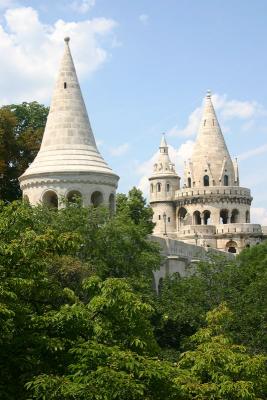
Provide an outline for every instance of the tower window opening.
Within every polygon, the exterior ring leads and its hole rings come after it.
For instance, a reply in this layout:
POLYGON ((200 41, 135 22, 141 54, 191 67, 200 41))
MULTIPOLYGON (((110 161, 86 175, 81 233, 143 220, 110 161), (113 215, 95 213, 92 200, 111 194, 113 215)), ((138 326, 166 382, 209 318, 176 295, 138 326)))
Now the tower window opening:
POLYGON ((235 210, 232 210, 231 218, 230 222, 233 223, 238 223, 239 211, 237 209, 233 209, 235 210))
POLYGON ((226 248, 229 253, 237 253, 237 243, 234 241, 230 241, 226 244, 226 248))
POLYGON ((206 124, 206 120, 204 120, 204 127, 206 124))
POLYGON ((204 186, 209 186, 209 176, 207 175, 206 174, 203 178, 203 182, 204 186))
POLYGON ((203 213, 204 219, 204 225, 209 225, 210 223, 211 212, 209 210, 205 210, 203 213))
POLYGON ((183 227, 186 223, 185 219, 186 219, 187 214, 187 210, 183 207, 181 207, 180 209, 179 207, 178 214, 178 230, 182 225, 183 227))
POLYGON ((196 225, 201 225, 201 218, 200 213, 199 211, 195 211, 193 214, 193 224, 196 225))
POLYGON ((250 221, 250 212, 248 211, 246 211, 246 223, 249 223, 250 221))
POLYGON ((158 215, 158 219, 161 220, 161 215, 158 215))
POLYGON ((224 209, 220 211, 220 223, 225 224, 229 223, 228 222, 228 219, 229 213, 227 209, 224 209))
POLYGON ((58 207, 58 197, 56 193, 57 192, 51 191, 53 190, 48 190, 48 191, 44 193, 42 200, 42 201, 46 206, 50 208, 54 208, 57 209, 58 207))
POLYGON ((168 222, 170 222, 170 217, 168 217, 168 222))
POLYGON ((215 123, 214 118, 212 121, 214 127, 215 123))
POLYGON ((151 183, 150 188, 151 193, 153 193, 153 183, 152 185, 151 183))
POLYGON ((224 186, 228 186, 229 184, 229 179, 228 175, 224 175, 224 186))
POLYGON ((91 196, 91 201, 93 206, 96 207, 97 207, 103 203, 103 194, 101 192, 97 191, 95 191, 91 196))
POLYGON ((169 192, 170 190, 170 184, 168 182, 166 186, 166 191, 169 192))
POLYGON ((188 177, 188 187, 191 188, 191 179, 192 178, 188 177))
POLYGON ((67 87, 67 83, 65 82, 64 82, 64 89, 68 88, 67 87))
POLYGON ((82 198, 82 196, 80 192, 75 190, 70 191, 67 195, 67 202, 70 204, 79 204, 81 202, 82 198))
POLYGON ((160 192, 161 192, 161 184, 159 183, 157 183, 157 191, 160 192))

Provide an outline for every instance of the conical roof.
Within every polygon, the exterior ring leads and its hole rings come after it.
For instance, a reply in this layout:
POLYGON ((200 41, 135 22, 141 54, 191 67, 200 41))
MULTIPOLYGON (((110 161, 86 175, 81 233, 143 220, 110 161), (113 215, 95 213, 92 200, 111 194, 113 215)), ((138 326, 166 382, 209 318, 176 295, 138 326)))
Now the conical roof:
POLYGON ((165 136, 165 134, 163 134, 161 140, 159 148, 159 155, 157 161, 154 165, 154 167, 153 176, 164 175, 170 175, 177 176, 175 169, 175 165, 171 162, 169 155, 168 147, 167 142, 165 136))
POLYGON ((21 177, 20 180, 30 175, 52 173, 65 173, 72 172, 79 173, 94 172, 115 175, 98 151, 79 84, 75 68, 69 46, 69 38, 65 38, 65 49, 53 94, 49 113, 40 150, 33 162, 21 177))
POLYGON ((223 136, 214 108, 212 102, 210 90, 208 91, 205 99, 203 113, 196 141, 194 147, 191 162, 193 167, 195 182, 196 186, 202 186, 203 176, 205 173, 210 176, 210 181, 213 181, 213 185, 220 185, 224 174, 227 174, 233 185, 234 178, 234 170, 232 161, 223 136))

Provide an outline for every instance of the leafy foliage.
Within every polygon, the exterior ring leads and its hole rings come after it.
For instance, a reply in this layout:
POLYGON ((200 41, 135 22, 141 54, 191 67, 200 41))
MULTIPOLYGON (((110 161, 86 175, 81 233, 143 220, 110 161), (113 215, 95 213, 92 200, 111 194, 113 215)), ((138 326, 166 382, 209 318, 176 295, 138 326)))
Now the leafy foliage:
POLYGON ((129 191, 128 196, 124 194, 117 194, 117 210, 118 214, 122 214, 126 215, 131 218, 134 223, 140 225, 145 230, 147 234, 151 234, 155 225, 152 221, 153 215, 153 211, 151 207, 147 205, 145 200, 141 191, 135 187, 134 187, 129 191))
POLYGON ((147 239, 149 215, 140 211, 141 218, 134 219, 127 202, 115 216, 111 217, 106 209, 98 208, 84 208, 77 202, 57 211, 44 207, 31 207, 25 202, 0 203, 0 398, 6 400, 24 399, 71 400, 127 399, 131 400, 224 399, 264 399, 266 391, 266 359, 262 354, 266 348, 266 243, 243 252, 236 261, 229 262, 224 258, 215 258, 200 264, 186 277, 173 276, 165 279, 160 296, 156 297, 152 289, 152 273, 161 263, 159 248, 147 239))
POLYGON ((10 105, 0 108, 0 199, 7 201, 12 201, 21 197, 21 192, 19 186, 18 178, 26 169, 35 157, 40 147, 42 137, 48 113, 48 108, 36 102, 24 103, 17 105, 10 105))
POLYGON ((225 335, 224 329, 225 321, 233 316, 225 304, 221 304, 217 309, 207 313, 207 327, 200 329, 191 339, 196 348, 181 355, 178 366, 184 372, 174 380, 184 389, 187 399, 241 399, 246 400, 259 399, 263 399, 265 395, 267 386, 266 373, 266 365, 267 357, 261 356, 252 356, 248 354, 244 346, 234 345, 230 339, 225 335))

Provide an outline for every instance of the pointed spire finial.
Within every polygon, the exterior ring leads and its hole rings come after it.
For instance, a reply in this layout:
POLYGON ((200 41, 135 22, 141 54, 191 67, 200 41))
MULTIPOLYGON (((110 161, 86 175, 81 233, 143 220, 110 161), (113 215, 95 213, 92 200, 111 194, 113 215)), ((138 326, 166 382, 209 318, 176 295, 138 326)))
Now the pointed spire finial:
POLYGON ((162 148, 167 147, 166 136, 165 137, 166 133, 164 133, 166 132, 162 133, 162 140, 161 138, 160 148, 162 148))
POLYGON ((65 37, 64 40, 67 45, 68 45, 69 41, 70 41, 70 37, 65 37))
POLYGON ((211 96, 212 94, 210 89, 208 89, 206 95, 207 98, 211 98, 211 96))

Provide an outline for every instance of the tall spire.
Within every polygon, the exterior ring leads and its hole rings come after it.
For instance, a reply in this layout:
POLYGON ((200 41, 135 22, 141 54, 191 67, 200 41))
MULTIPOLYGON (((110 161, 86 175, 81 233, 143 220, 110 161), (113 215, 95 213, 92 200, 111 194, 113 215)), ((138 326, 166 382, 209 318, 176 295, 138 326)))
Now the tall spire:
POLYGON ((154 165, 154 170, 153 175, 156 175, 161 174, 166 175, 170 174, 172 175, 176 175, 175 166, 171 161, 169 155, 168 149, 168 145, 166 140, 165 133, 163 133, 162 136, 159 148, 159 155, 157 161, 154 165))
POLYGON ((233 164, 223 136, 212 102, 211 96, 211 92, 207 91, 204 103, 204 108, 199 130, 193 152, 192 159, 191 159, 193 167, 196 186, 202 186, 203 178, 204 175, 208 175, 210 179, 210 185, 218 186, 222 184, 225 173, 230 178, 228 182, 234 183, 234 175, 233 164))
POLYGON ((34 161, 22 176, 21 179, 28 175, 45 173, 64 172, 98 172, 115 175, 99 153, 91 127, 79 84, 69 45, 70 38, 65 37, 65 48, 53 94, 47 122, 40 150, 34 161))

